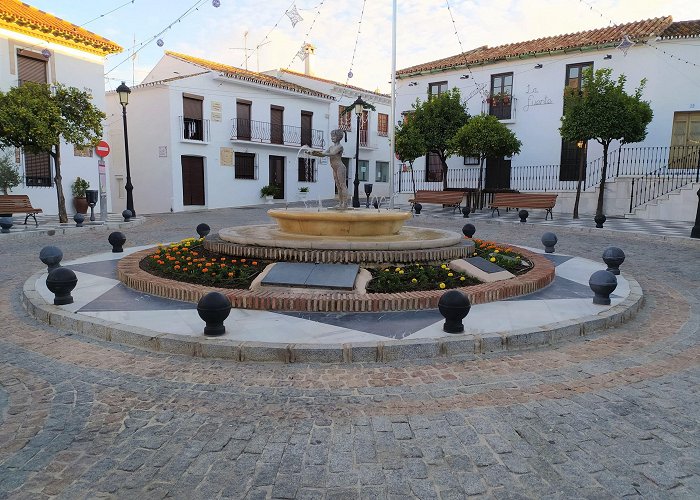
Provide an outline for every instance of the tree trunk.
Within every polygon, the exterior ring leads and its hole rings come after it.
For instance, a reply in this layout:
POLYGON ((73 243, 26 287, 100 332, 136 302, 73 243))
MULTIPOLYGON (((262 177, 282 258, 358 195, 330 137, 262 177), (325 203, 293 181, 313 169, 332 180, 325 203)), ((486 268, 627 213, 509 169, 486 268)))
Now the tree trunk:
POLYGON ((442 164, 443 178, 443 190, 447 190, 448 181, 447 177, 448 171, 448 166, 446 162, 446 158, 444 158, 440 153, 440 159, 442 164))
POLYGON ((476 195, 477 197, 475 201, 475 205, 474 209, 478 208, 480 211, 483 207, 482 198, 482 186, 483 170, 485 158, 486 157, 480 156, 480 165, 478 182, 477 187, 477 191, 476 195))
POLYGON ((59 220, 60 223, 67 223, 68 219, 66 209, 64 193, 63 194, 62 180, 60 166, 61 161, 60 158, 60 141, 59 144, 55 145, 55 152, 50 153, 54 160, 55 168, 55 175, 54 180, 56 188, 59 220))
POLYGON ((609 142, 602 143, 603 147, 603 168, 601 174, 601 179, 599 187, 599 194, 597 202, 596 213, 595 215, 598 216, 603 215, 603 208, 604 196, 605 182, 607 174, 607 158, 608 152, 609 142))
POLYGON ((413 161, 410 161, 409 164, 411 171, 412 189, 413 189, 414 199, 416 196, 416 187, 414 174, 413 167, 413 161))

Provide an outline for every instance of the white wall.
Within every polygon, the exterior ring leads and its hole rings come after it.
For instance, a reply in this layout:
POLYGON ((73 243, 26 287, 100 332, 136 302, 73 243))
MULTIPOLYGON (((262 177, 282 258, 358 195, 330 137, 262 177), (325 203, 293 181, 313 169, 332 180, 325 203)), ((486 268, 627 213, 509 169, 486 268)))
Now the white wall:
MULTIPOLYGON (((5 90, 17 85, 16 62, 16 49, 24 47, 36 52, 41 52, 46 46, 52 53, 47 65, 49 80, 90 92, 93 97, 93 103, 103 111, 105 106, 104 93, 104 62, 103 58, 36 39, 33 43, 25 40, 21 41, 0 36, 0 89, 5 90), (14 66, 14 73, 10 72, 14 66)), ((71 185, 77 176, 89 180, 91 189, 98 189, 99 183, 97 157, 94 153, 92 158, 74 156, 74 146, 63 142, 61 148, 61 166, 62 182, 68 215, 75 213, 72 204, 71 185)), ((59 213, 55 187, 26 187, 22 185, 12 189, 12 194, 27 194, 30 198, 32 205, 43 210, 44 214, 53 215, 59 213)), ((23 167, 19 168, 23 175, 23 167)), ((99 204, 95 211, 99 212, 99 204)))

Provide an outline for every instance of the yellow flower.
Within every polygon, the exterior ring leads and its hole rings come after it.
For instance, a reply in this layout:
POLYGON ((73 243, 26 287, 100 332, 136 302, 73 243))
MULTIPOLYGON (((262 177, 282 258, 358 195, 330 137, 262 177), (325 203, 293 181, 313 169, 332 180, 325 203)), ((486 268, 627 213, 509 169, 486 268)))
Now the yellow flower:
POLYGON ((396 267, 395 270, 395 272, 399 272, 401 269, 398 267, 396 267))
POLYGON ((452 277, 453 275, 453 273, 451 272, 447 274, 448 277, 452 277))
POLYGON ((398 273, 400 274, 404 274, 404 270, 399 270, 398 273))
POLYGON ((474 251, 473 256, 477 256, 478 254, 479 253, 475 252, 474 251))
POLYGON ((495 252, 493 253, 499 253, 499 250, 497 249, 493 251, 495 252))
POLYGON ((442 283, 442 281, 439 285, 440 290, 441 289, 444 289, 446 287, 445 283, 442 283))
POLYGON ((418 280, 415 278, 414 278, 410 281, 413 283, 417 283, 418 280))
POLYGON ((496 262, 496 258, 495 257, 491 257, 490 260, 490 262, 496 262))
POLYGON ((390 269, 387 268, 383 271, 386 272, 390 272, 390 269))
POLYGON ((462 275, 460 278, 460 281, 464 281, 465 279, 464 275, 463 277, 462 275))
POLYGON ((447 269, 447 268, 446 264, 442 264, 441 267, 443 269, 447 269))

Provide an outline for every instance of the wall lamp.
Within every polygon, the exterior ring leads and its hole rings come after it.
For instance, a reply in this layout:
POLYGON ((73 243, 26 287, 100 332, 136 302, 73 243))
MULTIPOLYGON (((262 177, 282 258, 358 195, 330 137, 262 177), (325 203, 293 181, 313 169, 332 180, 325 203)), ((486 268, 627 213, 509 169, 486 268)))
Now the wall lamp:
POLYGON ((604 58, 606 60, 612 59, 612 55, 611 54, 607 54, 604 58))
POLYGON ((533 67, 536 69, 540 69, 544 66, 540 63, 537 64, 533 67))
POLYGON ((468 79, 469 77, 469 75, 463 75, 459 78, 462 79, 468 79))
POLYGON ((419 84, 416 82, 411 82, 407 85, 410 86, 416 86, 419 84))

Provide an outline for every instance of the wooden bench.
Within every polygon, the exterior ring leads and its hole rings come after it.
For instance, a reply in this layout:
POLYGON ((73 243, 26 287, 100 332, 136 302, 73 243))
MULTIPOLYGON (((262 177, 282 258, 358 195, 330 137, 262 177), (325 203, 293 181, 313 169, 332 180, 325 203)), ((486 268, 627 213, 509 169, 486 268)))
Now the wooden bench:
POLYGON ((549 215, 553 219, 552 209, 555 205, 557 196, 556 194, 540 193, 495 193, 490 205, 493 217, 494 210, 500 216, 499 208, 513 208, 518 209, 522 208, 539 209, 546 209, 545 221, 549 215))
POLYGON ((42 209, 33 207, 27 195, 0 195, 0 214, 9 214, 22 213, 26 214, 24 223, 26 226, 28 217, 33 217, 38 228, 38 223, 36 217, 36 213, 43 213, 42 209))
POLYGON ((460 207, 465 193, 461 191, 440 191, 418 190, 413 198, 408 200, 411 204, 411 210, 413 211, 416 203, 427 203, 440 204, 453 207, 453 212, 460 207))

